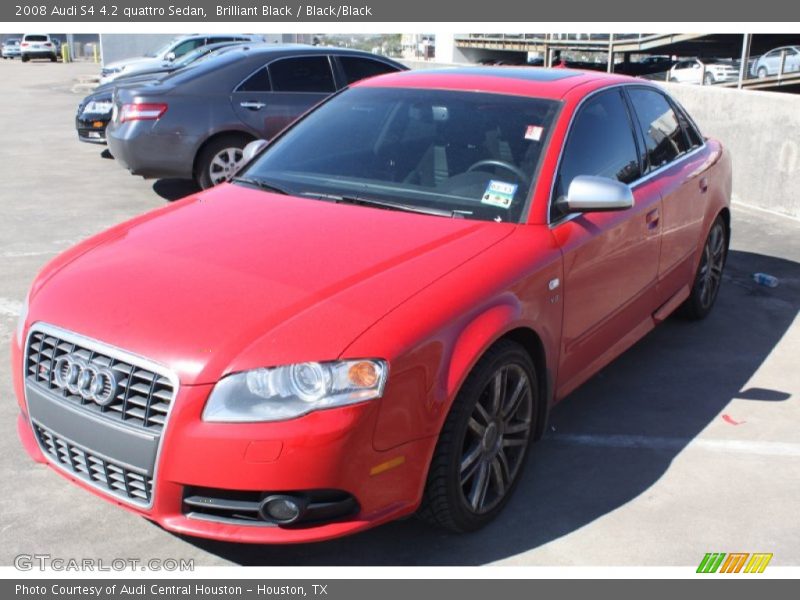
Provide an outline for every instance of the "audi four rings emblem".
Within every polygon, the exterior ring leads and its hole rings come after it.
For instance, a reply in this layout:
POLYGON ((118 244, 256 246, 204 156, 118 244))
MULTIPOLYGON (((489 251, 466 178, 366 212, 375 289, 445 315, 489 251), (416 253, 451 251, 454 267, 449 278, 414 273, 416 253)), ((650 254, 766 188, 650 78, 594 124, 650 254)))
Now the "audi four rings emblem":
POLYGON ((66 355, 57 358, 54 368, 54 378, 56 387, 67 390, 70 394, 79 395, 85 400, 92 401, 101 406, 106 406, 114 400, 118 386, 117 374, 111 369, 93 364, 82 358, 66 355))

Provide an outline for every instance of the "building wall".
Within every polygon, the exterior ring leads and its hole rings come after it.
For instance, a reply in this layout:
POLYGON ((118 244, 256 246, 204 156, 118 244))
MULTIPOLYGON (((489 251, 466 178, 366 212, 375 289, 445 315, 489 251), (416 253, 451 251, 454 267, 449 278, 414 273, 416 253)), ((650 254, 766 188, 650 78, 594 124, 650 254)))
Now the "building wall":
POLYGON ((100 38, 102 62, 105 64, 124 59, 141 56, 158 48, 176 36, 178 34, 101 34, 100 38))
POLYGON ((733 159, 733 200, 795 217, 800 217, 800 95, 775 92, 673 84, 663 84, 686 108, 696 120, 704 135, 719 139, 730 151, 733 159))

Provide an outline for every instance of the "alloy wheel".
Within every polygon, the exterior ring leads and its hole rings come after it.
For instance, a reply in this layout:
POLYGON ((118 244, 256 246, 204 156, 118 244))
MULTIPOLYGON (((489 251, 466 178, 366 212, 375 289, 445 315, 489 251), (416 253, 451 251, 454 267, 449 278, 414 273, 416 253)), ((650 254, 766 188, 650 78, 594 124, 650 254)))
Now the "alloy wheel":
POLYGON ((725 260, 725 237, 724 226, 720 223, 716 223, 710 232, 703 251, 702 261, 698 273, 696 285, 699 286, 699 300, 702 308, 706 309, 713 303, 720 286, 725 260))
POLYGON ((471 512, 478 514, 487 513, 500 503, 511 488, 520 470, 531 435, 533 407, 533 391, 530 379, 523 368, 514 364, 506 364, 498 369, 483 390, 468 421, 463 444, 459 473, 462 498, 471 512))
POLYGON ((242 148, 236 147, 226 147, 217 152, 212 159, 209 165, 209 178, 213 186, 226 180, 235 174, 237 168, 241 161, 243 156, 243 152, 242 148))

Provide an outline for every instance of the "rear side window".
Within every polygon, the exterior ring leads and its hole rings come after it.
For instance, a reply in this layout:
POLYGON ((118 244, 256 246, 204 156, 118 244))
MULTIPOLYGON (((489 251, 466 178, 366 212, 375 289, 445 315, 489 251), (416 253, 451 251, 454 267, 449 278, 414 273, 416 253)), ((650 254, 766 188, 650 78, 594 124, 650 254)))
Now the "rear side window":
POLYGON ((242 83, 236 91, 241 92, 267 92, 271 91, 271 84, 268 70, 266 67, 262 67, 242 83))
POLYGON ((651 170, 666 165, 682 154, 689 150, 689 143, 682 130, 675 112, 665 97, 660 93, 654 90, 638 88, 631 88, 629 93, 634 110, 645 139, 645 152, 648 164, 651 170))
POLYGON ((48 41, 48 37, 45 35, 26 35, 24 39, 25 41, 32 42, 44 42, 48 41))
POLYGON ((370 77, 378 75, 397 71, 398 69, 385 63, 367 58, 347 56, 340 56, 339 60, 344 72, 347 84, 351 84, 360 80, 370 77))
POLYGON ((292 58, 281 59, 269 64, 269 72, 273 91, 282 92, 332 93, 336 90, 329 60, 327 56, 308 56, 292 58))
MULTIPOLYGON (((601 176, 627 183, 635 181, 640 175, 639 158, 628 111, 620 92, 616 89, 595 95, 581 108, 574 121, 567 140, 557 178, 555 199, 565 196, 573 179, 581 175, 601 176)), ((558 213, 550 216, 557 219, 558 213)))
POLYGON ((699 147, 703 145, 704 141, 701 135, 695 126, 688 117, 682 107, 679 105, 674 108, 677 118, 691 149, 699 147))

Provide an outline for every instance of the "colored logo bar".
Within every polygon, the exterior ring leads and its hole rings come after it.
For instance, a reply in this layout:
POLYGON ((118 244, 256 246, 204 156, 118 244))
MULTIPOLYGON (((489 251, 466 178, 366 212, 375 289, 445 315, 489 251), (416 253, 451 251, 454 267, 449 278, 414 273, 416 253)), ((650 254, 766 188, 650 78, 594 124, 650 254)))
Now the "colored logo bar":
POLYGON ((699 573, 763 573, 773 556, 773 553, 706 553, 695 572, 699 573))

